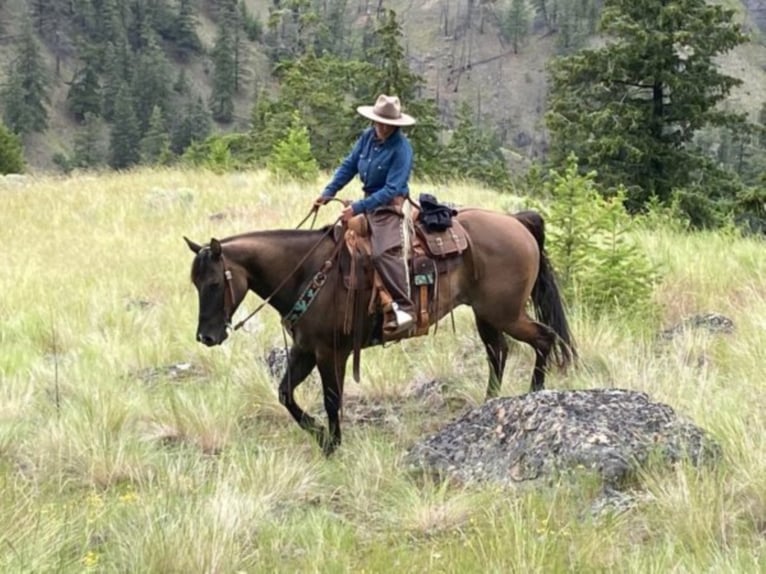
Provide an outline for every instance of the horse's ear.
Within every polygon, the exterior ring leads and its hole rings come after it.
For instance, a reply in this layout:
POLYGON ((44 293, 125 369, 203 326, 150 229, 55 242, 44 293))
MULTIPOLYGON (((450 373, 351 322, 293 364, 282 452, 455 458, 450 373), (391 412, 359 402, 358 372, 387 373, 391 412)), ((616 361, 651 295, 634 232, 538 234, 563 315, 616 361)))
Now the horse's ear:
POLYGON ((220 242, 216 238, 211 238, 210 245, 211 252, 214 258, 220 258, 222 255, 222 247, 220 242))
POLYGON ((185 236, 184 235, 184 239, 191 250, 196 254, 198 254, 201 249, 200 245, 192 241, 185 236))

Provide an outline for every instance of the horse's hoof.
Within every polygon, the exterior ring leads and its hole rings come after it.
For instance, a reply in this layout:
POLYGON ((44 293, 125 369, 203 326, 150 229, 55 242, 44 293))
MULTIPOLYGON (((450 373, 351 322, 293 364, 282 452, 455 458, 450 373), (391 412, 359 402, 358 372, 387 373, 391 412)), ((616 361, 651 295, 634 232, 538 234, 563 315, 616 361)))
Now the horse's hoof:
POLYGON ((339 442, 335 441, 326 441, 322 448, 324 456, 329 458, 336 450, 340 444, 339 442))

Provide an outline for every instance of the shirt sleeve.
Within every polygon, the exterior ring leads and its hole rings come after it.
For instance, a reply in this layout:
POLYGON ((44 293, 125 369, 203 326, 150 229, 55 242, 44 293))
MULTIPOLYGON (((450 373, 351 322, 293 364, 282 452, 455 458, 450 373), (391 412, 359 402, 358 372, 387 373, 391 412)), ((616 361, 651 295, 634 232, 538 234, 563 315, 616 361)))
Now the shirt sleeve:
POLYGON ((396 197, 406 195, 408 191, 408 182, 412 166, 413 156, 411 147, 407 144, 399 147, 393 155, 386 177, 386 183, 382 188, 367 197, 352 204, 354 214, 368 212, 382 206, 387 205, 396 197))
POLYGON ((323 197, 330 198, 334 197, 339 190, 349 183, 358 172, 358 163, 363 144, 364 134, 357 139, 357 141, 351 151, 344 159, 336 170, 331 180, 321 194, 323 197))

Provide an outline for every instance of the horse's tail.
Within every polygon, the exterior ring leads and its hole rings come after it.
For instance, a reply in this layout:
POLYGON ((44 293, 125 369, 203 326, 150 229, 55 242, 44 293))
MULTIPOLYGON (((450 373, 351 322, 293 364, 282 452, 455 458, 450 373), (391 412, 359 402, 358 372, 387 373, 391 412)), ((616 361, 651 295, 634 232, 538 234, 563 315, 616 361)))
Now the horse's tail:
POLYGON ((553 269, 545 250, 545 227, 543 217, 537 212, 528 210, 520 212, 514 215, 530 232, 537 242, 540 254, 539 272, 532 290, 532 300, 538 320, 550 327, 558 336, 553 348, 553 352, 559 367, 565 368, 575 360, 577 355, 574 343, 553 269))

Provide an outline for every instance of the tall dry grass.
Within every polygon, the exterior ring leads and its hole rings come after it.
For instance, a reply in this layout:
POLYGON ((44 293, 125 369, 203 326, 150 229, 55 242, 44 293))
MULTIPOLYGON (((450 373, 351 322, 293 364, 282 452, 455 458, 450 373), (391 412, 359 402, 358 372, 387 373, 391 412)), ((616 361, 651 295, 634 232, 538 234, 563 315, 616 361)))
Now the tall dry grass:
MULTIPOLYGON (((722 444, 726 457, 718 469, 701 473, 689 468, 646 474, 638 507, 620 515, 595 518, 588 511, 598 489, 589 479, 542 488, 502 491, 490 485, 467 487, 432 483, 409 474, 402 457, 408 446, 462 408, 481 403, 487 379, 485 360, 467 309, 456 312, 454 334, 446 321, 434 336, 364 353, 362 384, 347 381, 348 403, 343 448, 328 461, 282 409, 263 357, 283 342, 277 315, 266 309, 218 349, 195 344, 196 295, 188 280, 191 256, 181 236, 203 241, 252 229, 296 226, 319 188, 275 183, 262 173, 231 174, 154 170, 128 173, 0 180, 0 524, 0 570, 4 572, 425 572, 758 572, 766 570, 766 404, 762 366, 766 357, 766 259, 763 242, 721 233, 684 234, 669 230, 638 233, 637 238, 665 274, 655 294, 664 322, 648 329, 606 316, 571 316, 583 363, 576 372, 548 377, 551 388, 621 387, 645 391, 711 431, 722 444), (738 330, 731 336, 710 336, 695 330, 661 346, 648 333, 700 312, 719 312, 733 319, 738 330), (410 383, 437 378, 445 384, 448 405, 421 404, 406 395, 410 383)), ((458 183, 438 188, 416 183, 413 191, 435 191, 442 199, 500 209, 518 208, 524 201, 458 183)), ((514 344, 502 391, 514 395, 527 391, 533 359, 530 350, 514 344)), ((298 400, 320 415, 323 408, 315 375, 299 389, 298 400)), ((328 207, 319 219, 330 223, 336 214, 328 207)), ((246 300, 242 316, 259 302, 253 297, 246 300)))

